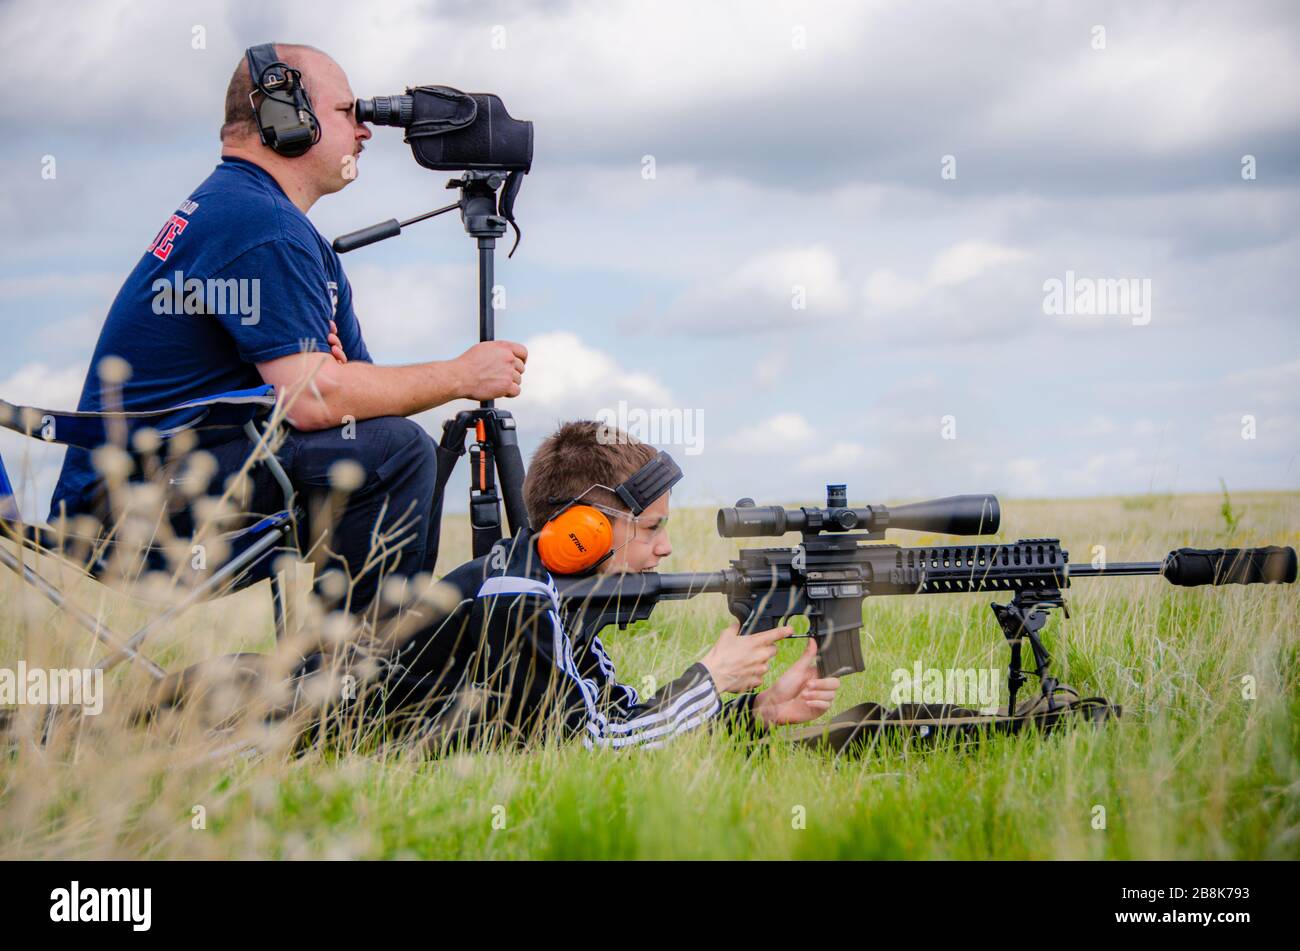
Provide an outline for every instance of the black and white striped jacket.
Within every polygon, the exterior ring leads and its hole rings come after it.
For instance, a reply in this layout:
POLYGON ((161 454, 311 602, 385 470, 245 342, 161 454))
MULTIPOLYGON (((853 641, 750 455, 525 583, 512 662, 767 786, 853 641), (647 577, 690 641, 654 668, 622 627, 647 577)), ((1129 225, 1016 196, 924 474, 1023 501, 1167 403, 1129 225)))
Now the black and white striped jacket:
POLYGON ((460 597, 454 609, 424 625, 400 650, 395 675, 389 679, 389 710, 421 708, 425 717, 455 722, 458 729, 476 732, 495 729, 523 741, 553 728, 580 737, 586 747, 657 747, 677 736, 719 719, 751 736, 755 731, 750 693, 723 704, 707 669, 699 662, 646 699, 632 685, 618 681, 614 664, 597 635, 583 642, 571 636, 554 581, 536 554, 533 536, 526 532, 502 541, 486 556, 461 565, 443 579, 460 597))

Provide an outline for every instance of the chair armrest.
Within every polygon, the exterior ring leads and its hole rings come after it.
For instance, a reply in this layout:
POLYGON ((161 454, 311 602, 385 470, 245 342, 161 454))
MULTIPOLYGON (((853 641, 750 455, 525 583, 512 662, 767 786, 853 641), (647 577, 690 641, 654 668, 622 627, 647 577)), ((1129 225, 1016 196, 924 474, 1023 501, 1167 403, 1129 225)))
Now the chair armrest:
POLYGON ((161 409, 105 412, 59 411, 12 404, 0 399, 0 426, 44 441, 92 450, 110 441, 110 425, 125 423, 129 434, 141 428, 154 428, 164 440, 182 431, 241 428, 249 421, 269 413, 275 404, 274 386, 265 386, 223 393, 188 401, 161 409))

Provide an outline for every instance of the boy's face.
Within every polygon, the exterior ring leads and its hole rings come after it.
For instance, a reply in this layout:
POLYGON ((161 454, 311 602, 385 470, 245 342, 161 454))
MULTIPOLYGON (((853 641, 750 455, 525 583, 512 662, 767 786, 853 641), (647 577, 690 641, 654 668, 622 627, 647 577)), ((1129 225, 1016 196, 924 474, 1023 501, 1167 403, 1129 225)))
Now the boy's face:
POLYGON ((670 493, 665 493, 643 511, 638 519, 612 517, 614 554, 600 565, 598 573, 633 572, 650 571, 656 568, 660 560, 671 554, 672 548, 668 535, 667 527, 670 493))

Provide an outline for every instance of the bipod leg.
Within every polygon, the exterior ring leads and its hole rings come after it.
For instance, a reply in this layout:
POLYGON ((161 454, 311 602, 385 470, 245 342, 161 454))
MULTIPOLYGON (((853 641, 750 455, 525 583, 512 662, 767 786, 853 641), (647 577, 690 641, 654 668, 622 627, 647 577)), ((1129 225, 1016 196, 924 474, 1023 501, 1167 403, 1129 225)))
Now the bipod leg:
POLYGON ((1009 604, 992 603, 991 607, 1006 639, 1010 645, 1011 657, 1008 666, 1008 717, 1016 714, 1016 701, 1019 690, 1028 678, 1022 667, 1021 649, 1024 638, 1029 640, 1035 661, 1035 674, 1040 679, 1043 695, 1048 699, 1049 709, 1054 708, 1054 697, 1057 681, 1049 674, 1050 657, 1037 634, 1047 621, 1047 610, 1059 602, 1025 602, 1018 591, 1009 604))
POLYGON ((1008 692, 1008 716, 1015 716, 1017 695, 1021 687, 1028 678, 1021 667, 1021 650, 1022 640, 1020 634, 1022 626, 1018 609, 1013 605, 1005 605, 994 602, 990 605, 1001 628, 1010 646, 1010 657, 1007 680, 1008 692))
MULTIPOLYGON (((1036 630, 1026 632, 1035 660, 1036 668, 1035 672, 1040 681, 1043 696, 1047 699, 1049 712, 1056 708, 1055 694, 1058 683, 1057 679, 1050 674, 1049 666, 1051 661, 1051 656, 1042 643, 1036 630)), ((1042 615, 1042 621, 1045 622, 1046 617, 1042 615)))

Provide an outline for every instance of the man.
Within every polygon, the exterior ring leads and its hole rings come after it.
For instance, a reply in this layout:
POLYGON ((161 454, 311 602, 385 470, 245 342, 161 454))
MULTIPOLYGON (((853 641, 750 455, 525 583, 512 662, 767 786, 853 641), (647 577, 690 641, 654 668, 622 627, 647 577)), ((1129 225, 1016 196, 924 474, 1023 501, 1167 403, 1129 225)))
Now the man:
MULTIPOLYGON (((102 411, 101 374, 126 361, 130 373, 113 400, 125 410, 166 408, 185 401, 268 384, 287 399, 291 428, 277 454, 309 513, 319 508, 312 502, 330 491, 330 467, 344 459, 359 464, 364 477, 334 525, 305 525, 297 542, 351 577, 350 608, 361 612, 371 603, 381 574, 411 575, 434 567, 440 512, 433 499, 437 468, 433 439, 409 417, 457 398, 488 399, 518 396, 527 356, 524 346, 506 341, 481 342, 453 360, 380 367, 372 363, 339 258, 305 215, 320 197, 342 190, 356 175, 356 164, 371 131, 355 119, 354 98, 345 73, 329 56, 309 46, 279 44, 267 53, 298 72, 319 128, 319 138, 305 153, 290 158, 264 143, 255 110, 264 93, 254 90, 249 61, 240 60, 226 90, 221 163, 167 220, 122 286, 101 330, 79 403, 80 411, 102 411), (373 541, 396 536, 404 543, 373 558, 373 541), (191 296, 190 287, 210 289, 191 296)), ((51 518, 80 513, 109 514, 89 452, 70 448, 53 499, 51 518)), ((257 466, 249 494, 237 500, 248 511, 266 513, 281 508, 281 495, 265 466, 257 466)), ((213 491, 242 466, 252 446, 241 436, 211 449, 218 462, 213 491)))
POLYGON ((818 678, 815 667, 816 643, 810 639, 803 655, 767 691, 748 693, 761 684, 776 653, 776 641, 793 633, 789 626, 740 637, 736 624, 725 629, 702 659, 648 699, 616 678, 615 667, 597 635, 583 642, 571 632, 572 618, 564 615, 546 560, 545 528, 562 509, 572 508, 575 500, 609 515, 609 555, 594 568, 603 573, 652 570, 673 551, 667 528, 671 482, 681 475, 653 480, 641 512, 632 515, 625 493, 616 491, 656 464, 656 451, 624 433, 589 421, 567 422, 540 445, 530 464, 523 490, 531 524, 539 528, 499 542, 493 552, 457 568, 443 578, 449 611, 436 612, 397 652, 380 695, 385 713, 419 717, 447 739, 531 740, 547 734, 580 735, 587 746, 629 747, 652 746, 721 718, 746 732, 772 725, 807 722, 828 711, 839 685, 838 678, 818 678), (724 705, 723 693, 742 694, 724 705))

